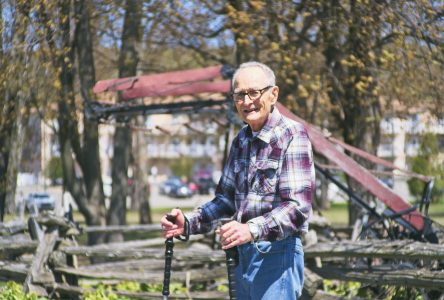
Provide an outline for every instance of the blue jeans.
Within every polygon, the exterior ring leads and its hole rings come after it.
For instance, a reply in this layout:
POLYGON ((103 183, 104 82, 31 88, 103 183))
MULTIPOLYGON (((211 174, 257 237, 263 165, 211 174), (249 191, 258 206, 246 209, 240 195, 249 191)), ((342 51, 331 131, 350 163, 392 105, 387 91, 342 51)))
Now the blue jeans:
POLYGON ((289 237, 283 240, 272 242, 264 241, 260 241, 253 244, 249 243, 242 245, 238 247, 239 259, 239 263, 236 269, 236 283, 237 299, 242 300, 257 300, 261 299, 266 300, 270 299, 275 300, 291 300, 296 299, 301 295, 303 286, 304 274, 304 255, 301 241, 299 237, 289 237))

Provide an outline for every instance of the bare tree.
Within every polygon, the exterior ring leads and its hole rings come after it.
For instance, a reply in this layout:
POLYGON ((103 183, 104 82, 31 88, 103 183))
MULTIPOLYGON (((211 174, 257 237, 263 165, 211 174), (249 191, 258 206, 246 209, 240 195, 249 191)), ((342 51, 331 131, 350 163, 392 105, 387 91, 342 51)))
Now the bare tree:
MULTIPOLYGON (((26 85, 28 78, 30 54, 30 47, 26 42, 26 27, 29 22, 29 18, 30 4, 19 2, 14 6, 15 14, 12 18, 12 24, 9 36, 10 41, 9 50, 3 49, 2 43, 0 58, 2 61, 4 81, 6 85, 0 87, 2 108, 0 122, 0 221, 2 221, 6 212, 13 213, 15 206, 15 194, 17 182, 17 177, 22 154, 22 148, 25 136, 26 125, 29 117, 29 104, 32 91, 26 85), (12 65, 18 66, 12 69, 12 65)), ((0 13, 2 10, 2 6, 0 6, 0 13)))
MULTIPOLYGON (((132 142, 131 129, 128 127, 117 127, 115 131, 113 143, 112 174, 112 192, 109 210, 107 216, 107 223, 111 225, 126 224, 126 202, 128 195, 128 169, 132 142)), ((127 77, 136 75, 139 58, 137 50, 137 47, 141 40, 140 24, 141 20, 141 5, 140 1, 134 0, 127 0, 125 6, 125 13, 121 41, 121 46, 118 65, 119 77, 127 77)), ((108 235, 108 241, 121 241, 124 237, 119 233, 108 235)), ((126 123, 130 121, 124 117, 119 117, 116 121, 126 123)), ((123 99, 118 100, 123 102, 123 99)))
MULTIPOLYGON (((93 225, 103 225, 105 222, 105 208, 103 187, 103 183, 101 173, 98 141, 99 137, 98 124, 97 120, 89 119, 90 109, 89 105, 93 96, 92 89, 95 83, 95 75, 93 45, 93 38, 90 23, 90 9, 87 2, 83 0, 78 0, 75 7, 77 20, 76 33, 76 42, 78 69, 78 73, 81 93, 83 100, 83 123, 85 129, 83 133, 83 152, 81 166, 82 164, 84 186, 87 202, 80 202, 83 206, 81 210, 90 212, 86 215, 91 216, 95 213, 94 219, 88 219, 87 223, 93 225)), ((104 235, 98 234, 88 236, 89 244, 104 242, 104 235)))

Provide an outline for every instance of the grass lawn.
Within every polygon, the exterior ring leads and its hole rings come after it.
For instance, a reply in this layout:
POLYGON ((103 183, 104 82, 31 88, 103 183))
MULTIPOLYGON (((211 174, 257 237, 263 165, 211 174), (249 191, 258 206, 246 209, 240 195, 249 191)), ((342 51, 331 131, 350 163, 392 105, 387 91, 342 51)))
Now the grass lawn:
MULTIPOLYGON (((152 216, 154 223, 159 223, 162 216, 167 213, 171 211, 171 208, 156 208, 151 210, 152 216)), ((139 224, 139 212, 137 211, 127 211, 126 217, 127 223, 128 224, 130 225, 139 224)), ((74 213, 74 220, 82 225, 84 225, 85 224, 83 215, 80 212, 76 211, 74 213)), ((181 209, 185 212, 191 211, 194 207, 181 207, 181 209)))
POLYGON ((321 211, 322 216, 323 216, 329 220, 333 226, 336 225, 344 225, 348 224, 348 218, 347 203, 332 203, 329 209, 321 211))
MULTIPOLYGON (((333 226, 336 225, 348 225, 348 218, 347 203, 332 203, 331 208, 320 213, 329 220, 333 226)), ((431 219, 443 225, 444 225, 444 202, 439 203, 434 203, 430 205, 429 210, 429 215, 431 219)), ((154 223, 158 223, 163 215, 172 210, 169 208, 156 208, 152 210, 152 215, 154 223)), ((139 216, 137 211, 127 211, 127 220, 128 224, 139 224, 139 216)), ((83 223, 83 216, 77 212, 73 218, 78 222, 83 223)), ((190 207, 183 207, 182 210, 185 212, 190 211, 194 208, 190 207)))
MULTIPOLYGON (((338 225, 348 225, 348 218, 347 203, 332 203, 329 209, 321 212, 321 214, 329 220, 333 226, 338 225)), ((439 203, 432 203, 429 208, 429 215, 431 219, 443 225, 444 225, 444 201, 439 203)), ((152 210, 152 215, 154 223, 158 223, 163 215, 171 210, 170 208, 156 208, 152 210)), ((138 211, 127 211, 127 223, 131 225, 132 224, 139 224, 139 215, 138 211)), ((83 216, 78 212, 74 212, 74 220, 84 226, 85 225, 83 216)), ((15 218, 14 216, 6 215, 5 222, 9 221, 15 218)), ((194 208, 190 207, 185 207, 181 209, 186 212, 190 211, 194 208)))
MULTIPOLYGON (((321 212, 323 216, 327 218, 333 225, 348 225, 348 218, 347 203, 332 203, 330 209, 321 212)), ((433 220, 443 225, 444 225, 444 201, 439 203, 432 203, 429 208, 429 217, 433 220)))

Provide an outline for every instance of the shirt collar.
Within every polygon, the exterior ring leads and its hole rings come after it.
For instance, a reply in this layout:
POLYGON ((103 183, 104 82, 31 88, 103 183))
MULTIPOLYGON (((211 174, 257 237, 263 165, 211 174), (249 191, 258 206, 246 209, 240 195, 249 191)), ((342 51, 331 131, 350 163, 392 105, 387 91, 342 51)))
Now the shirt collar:
MULTIPOLYGON (((278 125, 282 117, 282 116, 276 107, 274 107, 272 112, 270 113, 266 122, 256 137, 260 139, 264 142, 268 144, 271 140, 274 128, 278 125)), ((252 132, 250 126, 247 126, 246 133, 246 137, 249 139, 253 139, 252 132)))

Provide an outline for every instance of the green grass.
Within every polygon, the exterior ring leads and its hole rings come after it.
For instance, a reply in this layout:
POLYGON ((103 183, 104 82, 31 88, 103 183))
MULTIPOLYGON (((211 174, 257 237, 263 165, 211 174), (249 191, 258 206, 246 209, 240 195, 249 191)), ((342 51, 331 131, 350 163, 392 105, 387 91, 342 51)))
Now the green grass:
POLYGON ((321 214, 330 221, 333 226, 336 225, 347 225, 348 223, 348 213, 347 209, 348 204, 346 203, 332 203, 329 209, 327 210, 322 211, 321 214))
POLYGON ((439 202, 441 203, 434 203, 430 205, 429 210, 429 215, 431 219, 441 224, 442 225, 444 225, 444 202, 439 202))
MULTIPOLYGON (((331 223, 333 225, 348 225, 348 203, 332 203, 330 209, 321 212, 323 216, 327 218, 331 223)), ((439 203, 432 203, 429 208, 429 216, 432 220, 444 225, 444 201, 439 203)))
MULTIPOLYGON (((348 224, 348 203, 332 203, 329 209, 321 212, 321 214, 329 220, 333 226, 340 226, 348 224)), ((444 201, 439 203, 432 203, 429 208, 429 217, 433 220, 443 225, 444 225, 444 201)), ((163 215, 171 211, 171 208, 156 208, 152 210, 153 223, 158 223, 163 215)), ((127 223, 131 225, 139 223, 139 211, 127 211, 127 223)), ((74 220, 80 223, 80 225, 85 226, 84 219, 82 215, 78 212, 74 212, 74 220)), ((184 212, 190 211, 194 208, 190 207, 182 208, 184 212)), ((6 215, 6 221, 12 220, 14 216, 6 215)))

